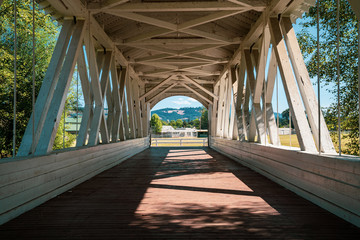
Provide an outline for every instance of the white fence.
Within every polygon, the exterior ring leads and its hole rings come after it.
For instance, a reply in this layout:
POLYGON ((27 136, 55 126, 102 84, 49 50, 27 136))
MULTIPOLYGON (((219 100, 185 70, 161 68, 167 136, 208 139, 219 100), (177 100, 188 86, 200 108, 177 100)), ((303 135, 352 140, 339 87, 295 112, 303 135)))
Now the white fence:
POLYGON ((151 138, 151 146, 157 146, 155 147, 166 146, 208 146, 208 138, 151 138))

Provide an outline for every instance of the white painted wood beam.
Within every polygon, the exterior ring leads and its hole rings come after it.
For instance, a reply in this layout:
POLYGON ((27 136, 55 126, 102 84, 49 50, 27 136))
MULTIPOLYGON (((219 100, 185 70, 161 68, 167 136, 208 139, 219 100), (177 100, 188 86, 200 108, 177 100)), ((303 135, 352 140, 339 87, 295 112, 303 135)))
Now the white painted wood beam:
POLYGON ((83 40, 85 25, 85 20, 78 20, 75 26, 63 65, 59 76, 59 80, 56 86, 56 92, 52 98, 48 113, 45 120, 43 128, 40 135, 39 141, 36 147, 35 155, 40 155, 45 154, 51 151, 53 146, 57 130, 65 103, 72 76, 76 62, 83 40))
POLYGON ((224 103, 224 96, 226 88, 225 80, 223 79, 221 79, 219 83, 219 92, 218 97, 219 95, 218 106, 217 122, 216 127, 216 136, 219 137, 221 136, 222 126, 223 113, 224 103))
POLYGON ((146 97, 150 95, 151 94, 153 94, 156 90, 173 80, 176 76, 172 75, 170 76, 166 79, 150 90, 141 96, 140 96, 139 100, 141 100, 146 97))
POLYGON ((232 2, 232 3, 240 5, 246 7, 252 7, 253 5, 251 4, 254 4, 250 1, 246 0, 227 0, 228 2, 232 2))
POLYGON ((128 76, 128 68, 122 68, 121 74, 120 85, 120 95, 122 107, 122 118, 120 128, 120 137, 121 137, 125 138, 120 140, 126 140, 130 139, 130 135, 129 128, 127 113, 127 106, 125 94, 125 89, 126 83, 128 76))
MULTIPOLYGON (((142 99, 140 102, 141 110, 142 128, 143 132, 142 133, 143 137, 149 136, 148 135, 148 131, 147 114, 147 109, 145 101, 145 99, 142 99)), ((145 94, 145 84, 141 86, 140 85, 139 94, 141 95, 145 94)))
POLYGON ((78 147, 83 146, 85 145, 88 133, 88 130, 90 126, 91 119, 93 108, 93 97, 91 93, 91 89, 89 80, 88 76, 88 72, 85 59, 85 55, 83 47, 81 47, 80 53, 78 58, 77 65, 78 70, 80 78, 83 95, 85 104, 84 109, 82 116, 82 120, 80 126, 76 142, 76 146, 78 147))
POLYGON ((332 140, 322 113, 320 110, 320 115, 319 117, 318 111, 318 103, 306 66, 304 61, 302 55, 290 18, 284 16, 281 21, 281 26, 288 51, 289 55, 296 78, 300 92, 306 111, 308 120, 310 124, 317 148, 319 148, 318 144, 319 142, 319 119, 320 116, 321 133, 321 152, 331 153, 335 154, 336 152, 332 140))
POLYGON ((262 38, 261 45, 258 62, 257 63, 257 69, 255 86, 253 96, 254 103, 260 103, 261 98, 264 86, 265 78, 265 70, 267 61, 269 45, 270 45, 270 33, 268 28, 265 28, 265 30, 262 38))
POLYGON ((316 149, 312 134, 309 126, 297 87, 295 81, 293 74, 292 69, 285 44, 280 28, 278 20, 275 18, 270 18, 269 22, 272 42, 275 52, 284 88, 289 106, 291 112, 293 117, 292 119, 296 130, 297 135, 301 150, 305 151, 316 152, 316 149))
POLYGON ((231 113, 230 120, 229 135, 230 139, 237 140, 238 135, 237 118, 237 112, 236 108, 237 108, 236 104, 238 92, 238 85, 240 81, 238 78, 237 72, 235 66, 230 69, 229 70, 229 79, 231 79, 232 87, 232 94, 231 113))
POLYGON ((127 2, 129 2, 129 0, 107 0, 102 2, 97 5, 92 5, 95 3, 91 4, 91 3, 87 6, 91 9, 95 7, 100 7, 101 9, 105 9, 112 8, 116 6, 118 6, 127 2))
POLYGON ((122 110, 120 94, 120 82, 118 74, 118 70, 117 70, 115 61, 113 60, 111 63, 111 74, 112 90, 112 94, 114 114, 113 122, 111 130, 111 142, 117 142, 119 138, 120 126, 122 110))
POLYGON ((235 52, 232 57, 224 68, 216 82, 217 84, 227 71, 230 66, 234 65, 240 61, 241 52, 246 48, 250 48, 260 37, 263 31, 264 25, 269 16, 277 16, 287 9, 290 0, 272 0, 265 9, 261 10, 262 12, 261 16, 257 19, 256 23, 252 25, 250 31, 249 31, 239 47, 235 52))
POLYGON ((174 83, 162 90, 157 93, 152 97, 145 102, 146 104, 151 103, 160 96, 165 93, 179 84, 180 83, 176 82, 174 83))
MULTIPOLYGON (((158 60, 166 61, 167 58, 174 57, 179 57, 192 59, 196 59, 212 63, 222 63, 226 61, 226 59, 212 57, 201 54, 195 53, 200 51, 213 49, 216 47, 209 45, 202 45, 204 46, 200 46, 185 50, 181 51, 177 51, 175 54, 172 50, 171 52, 165 49, 157 49, 161 52, 166 52, 161 54, 156 55, 152 55, 152 56, 135 59, 131 62, 135 63, 154 62, 158 62, 158 60)), ((146 46, 142 46, 141 48, 146 50, 146 46)))
POLYGON ((56 44, 49 66, 47 70, 35 104, 35 114, 32 114, 28 123, 27 127, 23 136, 21 144, 17 154, 17 156, 26 156, 33 153, 37 144, 38 143, 43 126, 55 89, 57 83, 58 77, 60 73, 62 64, 65 57, 66 51, 75 25, 74 25, 72 20, 65 20, 56 44), (35 142, 33 142, 32 129, 35 128, 35 142), (36 124, 33 128, 33 121, 36 124))
MULTIPOLYGON (((137 36, 123 40, 124 43, 149 39, 155 37, 168 34, 174 32, 181 32, 193 35, 198 36, 217 41, 224 42, 228 44, 234 40, 225 37, 195 29, 190 29, 193 27, 207 23, 213 21, 231 16, 242 12, 240 11, 220 11, 209 15, 192 20, 186 22, 181 24, 174 24, 154 18, 145 16, 143 15, 129 12, 119 13, 111 13, 111 14, 124 18, 153 25, 162 28, 169 29, 167 30, 155 30, 151 32, 147 32, 142 34, 138 34, 137 36)), ((238 41, 238 39, 235 40, 238 41)))
MULTIPOLYGON (((158 46, 168 46, 189 45, 198 45, 207 44, 205 45, 213 44, 218 45, 224 43, 219 41, 210 39, 206 39, 195 37, 196 38, 176 39, 171 39, 167 38, 161 39, 162 38, 156 39, 149 39, 141 41, 131 42, 125 42, 122 40, 116 40, 114 41, 116 45, 122 45, 135 47, 140 45, 141 46, 147 45, 158 46)), ((233 38, 233 42, 230 43, 232 44, 238 44, 242 43, 240 37, 238 40, 234 39, 233 38)))
POLYGON ((169 58, 167 57, 171 57, 174 55, 170 54, 157 54, 159 55, 155 55, 141 58, 135 59, 134 60, 135 63, 140 62, 150 61, 154 61, 160 59, 169 58))
POLYGON ((251 60, 251 55, 250 50, 244 50, 244 55, 246 63, 247 72, 250 88, 250 97, 252 104, 251 118, 249 132, 249 141, 253 141, 255 137, 254 132, 254 128, 258 134, 258 141, 263 144, 264 144, 266 140, 265 139, 266 137, 264 120, 262 115, 262 111, 259 103, 254 102, 254 98, 255 92, 256 82, 254 74, 254 68, 253 64, 251 60))
MULTIPOLYGON (((203 79, 197 78, 196 79, 192 79, 194 80, 198 83, 200 84, 213 85, 214 81, 210 80, 203 79)), ((162 80, 155 79, 153 80, 143 80, 144 82, 147 86, 151 85, 155 85, 159 84, 162 80)))
MULTIPOLYGON (((160 59, 156 61, 152 62, 137 62, 137 63, 141 64, 154 66, 154 65, 159 63, 162 64, 166 63, 167 64, 173 64, 173 66, 188 64, 202 64, 209 63, 209 61, 201 60, 190 58, 182 57, 184 58, 174 58, 160 59)), ((219 63, 225 63, 223 62, 213 62, 214 64, 219 63)), ((130 60, 130 63, 135 63, 135 62, 131 62, 130 60)))
POLYGON ((193 79, 185 75, 181 75, 182 78, 186 81, 194 85, 198 88, 205 92, 207 94, 211 96, 215 99, 218 100, 218 96, 217 96, 213 93, 202 86, 197 82, 193 79))
POLYGON ((159 69, 154 71, 146 72, 138 72, 139 75, 144 76, 152 76, 157 77, 155 76, 163 75, 166 73, 174 75, 196 75, 207 76, 218 75, 219 73, 219 71, 211 72, 203 70, 196 69, 193 67, 184 68, 186 67, 182 68, 174 69, 159 69), (188 74, 191 73, 193 74, 188 74))
POLYGON ((187 89, 194 93, 201 98, 210 104, 212 103, 212 101, 206 97, 195 90, 184 83, 180 83, 180 85, 181 85, 187 89))
POLYGON ((94 95, 95 105, 93 118, 91 123, 88 144, 89 146, 93 146, 98 144, 99 140, 99 131, 101 134, 101 139, 102 143, 109 143, 109 135, 106 120, 105 122, 104 105, 104 100, 107 93, 107 88, 109 80, 109 73, 112 56, 112 51, 105 52, 102 57, 97 58, 98 60, 103 59, 102 64, 99 64, 93 56, 95 56, 95 50, 91 37, 89 42, 86 38, 85 43, 88 48, 88 60, 90 71, 91 80, 91 84, 94 95), (99 80, 100 70, 99 72, 98 66, 102 66, 101 72, 101 79, 99 80))
MULTIPOLYGON (((252 136, 252 134, 250 134, 250 129, 249 130, 250 122, 250 115, 249 108, 251 91, 250 90, 249 78, 247 74, 245 85, 245 93, 244 98, 242 111, 243 119, 243 123, 245 139, 251 142, 252 141, 254 141, 254 139, 251 139, 250 135, 252 136)), ((246 64, 246 62, 243 63, 246 64)))
POLYGON ((267 129, 268 130, 270 139, 270 143, 276 146, 280 146, 281 144, 278 131, 278 126, 277 128, 275 116, 273 110, 272 102, 273 90, 274 88, 278 64, 277 66, 276 57, 274 51, 272 49, 269 65, 266 86, 266 96, 263 96, 263 106, 265 106, 266 115, 267 129))
POLYGON ((134 111, 134 104, 132 90, 132 86, 130 77, 128 76, 126 80, 126 93, 128 109, 129 120, 130 138, 131 139, 135 139, 136 137, 136 129, 134 111))
POLYGON ((244 122, 244 118, 242 108, 243 110, 242 104, 243 106, 244 93, 245 73, 245 63, 244 56, 242 56, 239 67, 238 71, 234 68, 232 68, 232 77, 237 79, 237 85, 236 104, 235 109, 236 115, 236 119, 238 131, 239 140, 244 142, 245 138, 245 133, 246 131, 244 122))
MULTIPOLYGON (((214 98, 213 98, 211 119, 211 136, 216 136, 217 116, 218 114, 218 100, 217 100, 214 98)), ((219 96, 219 86, 215 87, 214 88, 214 94, 218 96, 219 96)))
POLYGON ((229 130, 230 118, 231 100, 232 81, 232 80, 229 76, 229 74, 228 73, 226 80, 225 78, 227 86, 225 94, 225 111, 223 123, 223 136, 224 138, 228 138, 229 136, 229 130))
POLYGON ((134 106, 136 118, 136 137, 138 138, 142 138, 143 136, 143 130, 141 114, 141 109, 139 97, 140 86, 137 84, 136 80, 133 80, 132 84, 133 92, 133 96, 134 106))
MULTIPOLYGON (((253 10, 258 11, 262 11, 265 9, 266 5, 263 3, 256 2, 250 6, 242 6, 228 2, 219 2, 210 1, 206 2, 168 2, 140 3, 126 3, 120 6, 116 7, 106 10, 106 12, 182 12, 205 11, 207 12, 212 11, 248 11, 253 10)), ((97 11, 102 9, 93 9, 97 11)))
MULTIPOLYGON (((134 78, 139 79, 137 75, 131 66, 129 66, 127 59, 126 59, 117 47, 115 47, 113 42, 110 38, 105 32, 104 30, 95 19, 93 16, 90 16, 90 24, 92 32, 92 33, 96 39, 99 43, 100 44, 107 49, 111 49, 114 53, 114 55, 119 64, 128 68, 128 73, 134 78)), ((86 17, 88 17, 87 14, 86 17)))

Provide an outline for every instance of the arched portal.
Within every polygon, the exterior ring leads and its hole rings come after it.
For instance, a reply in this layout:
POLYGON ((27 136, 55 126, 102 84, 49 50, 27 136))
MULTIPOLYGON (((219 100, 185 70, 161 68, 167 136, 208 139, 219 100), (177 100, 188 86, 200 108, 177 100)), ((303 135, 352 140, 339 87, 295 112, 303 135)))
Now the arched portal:
POLYGON ((186 96, 179 94, 177 96, 173 96, 168 93, 169 97, 163 95, 151 108, 151 118, 150 122, 151 130, 151 146, 158 147, 170 147, 193 146, 197 147, 202 146, 207 146, 210 126, 209 123, 209 117, 208 107, 205 107, 199 98, 196 99, 189 94, 186 96))
POLYGON ((150 104, 150 109, 153 109, 154 106, 163 100, 170 97, 175 96, 184 96, 189 97, 196 100, 200 103, 207 109, 209 108, 209 103, 202 99, 196 95, 194 94, 188 93, 184 92, 186 93, 167 93, 163 94, 158 98, 150 104))

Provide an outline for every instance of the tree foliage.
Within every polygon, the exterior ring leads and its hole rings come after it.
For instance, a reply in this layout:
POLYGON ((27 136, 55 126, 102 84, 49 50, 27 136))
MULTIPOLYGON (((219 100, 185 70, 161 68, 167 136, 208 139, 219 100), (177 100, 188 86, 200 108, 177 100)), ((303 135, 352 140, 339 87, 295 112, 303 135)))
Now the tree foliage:
MULTIPOLYGON (((341 0, 339 9, 340 43, 340 51, 339 55, 340 67, 340 107, 341 129, 349 131, 347 146, 343 153, 354 154, 359 154, 359 144, 358 140, 359 132, 358 117, 359 119, 358 92, 358 31, 357 20, 347 0, 341 0)), ((320 75, 321 83, 328 86, 333 96, 334 103, 326 110, 326 120, 330 130, 337 131, 337 89, 336 85, 337 79, 337 31, 336 10, 337 12, 336 0, 325 0, 320 2, 319 12, 320 18, 320 39, 319 43, 320 47, 320 75)), ((310 32, 316 28, 316 17, 317 11, 315 6, 305 15, 302 23, 303 29, 298 35, 298 39, 305 58, 310 77, 316 77, 318 64, 316 56, 317 55, 316 36, 310 32)))
POLYGON ((152 128, 153 132, 157 133, 161 133, 162 127, 162 123, 158 115, 157 114, 153 114, 150 121, 150 124, 152 128))
POLYGON ((177 119, 179 120, 176 120, 176 127, 179 128, 183 127, 183 121, 181 119, 177 119))
POLYGON ((201 122, 201 129, 208 129, 208 110, 205 108, 202 109, 201 120, 200 118, 201 122))

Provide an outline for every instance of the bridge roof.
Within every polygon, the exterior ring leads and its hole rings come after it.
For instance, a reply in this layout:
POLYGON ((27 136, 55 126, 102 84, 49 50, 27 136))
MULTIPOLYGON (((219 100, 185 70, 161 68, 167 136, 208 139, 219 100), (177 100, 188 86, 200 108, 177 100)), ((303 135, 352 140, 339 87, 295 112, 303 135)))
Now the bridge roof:
MULTIPOLYGON (((186 80, 197 92, 199 88, 196 83, 211 91, 215 83, 225 76, 230 66, 234 65, 239 61, 241 49, 252 47, 256 48, 256 43, 259 38, 264 27, 264 19, 269 16, 276 16, 280 14, 288 16, 294 21, 314 4, 315 0, 201 0, 194 1, 184 0, 87 0, 37 0, 41 7, 61 23, 67 17, 90 18, 92 33, 99 49, 116 49, 118 62, 123 66, 130 66, 130 75, 150 89, 165 79, 172 78, 163 88, 175 85, 166 91, 171 95, 179 95, 179 93, 186 92, 200 101, 200 97, 188 89, 180 82, 186 80), (187 81, 183 76, 187 76, 196 82, 187 81)), ((204 96, 210 96, 205 92, 204 96)), ((206 106, 206 101, 202 100, 206 106)))

